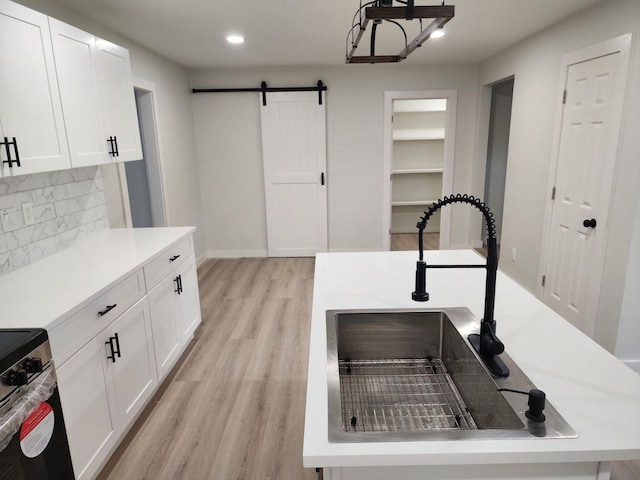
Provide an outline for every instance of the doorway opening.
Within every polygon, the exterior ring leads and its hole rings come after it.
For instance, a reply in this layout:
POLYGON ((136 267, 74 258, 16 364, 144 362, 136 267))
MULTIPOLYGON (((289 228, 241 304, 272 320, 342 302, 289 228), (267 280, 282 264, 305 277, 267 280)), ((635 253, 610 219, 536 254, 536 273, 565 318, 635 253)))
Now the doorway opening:
POLYGON ((128 199, 131 217, 131 226, 135 228, 150 227, 161 227, 167 225, 164 200, 164 192, 158 145, 158 135, 154 107, 153 91, 135 87, 135 97, 138 116, 143 156, 142 160, 126 162, 124 165, 126 176, 128 199))
MULTIPOLYGON (((385 92, 385 184, 383 190, 383 199, 385 207, 385 217, 383 223, 383 244, 385 250, 417 250, 416 224, 427 209, 445 194, 452 193, 452 180, 455 134, 456 90, 441 91, 385 92)), ((450 242, 450 210, 437 213, 428 225, 424 237, 426 249, 446 248, 450 242)))
MULTIPOLYGON (((514 81, 513 77, 494 84, 491 88, 491 103, 489 117, 489 127, 487 153, 483 199, 493 214, 495 222, 498 250, 500 246, 503 213, 510 128, 514 81)), ((487 235, 486 226, 483 221, 482 226, 482 239, 486 239, 487 235)))

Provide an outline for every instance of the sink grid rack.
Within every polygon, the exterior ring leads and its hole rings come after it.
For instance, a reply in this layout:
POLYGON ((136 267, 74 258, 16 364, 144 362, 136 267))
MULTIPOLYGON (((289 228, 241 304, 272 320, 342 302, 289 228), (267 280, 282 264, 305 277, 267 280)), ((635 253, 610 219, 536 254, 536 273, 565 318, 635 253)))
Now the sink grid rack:
POLYGON ((477 430, 476 425, 441 359, 411 359, 339 360, 340 393, 341 397, 343 429, 347 432, 399 432, 424 431, 477 430))

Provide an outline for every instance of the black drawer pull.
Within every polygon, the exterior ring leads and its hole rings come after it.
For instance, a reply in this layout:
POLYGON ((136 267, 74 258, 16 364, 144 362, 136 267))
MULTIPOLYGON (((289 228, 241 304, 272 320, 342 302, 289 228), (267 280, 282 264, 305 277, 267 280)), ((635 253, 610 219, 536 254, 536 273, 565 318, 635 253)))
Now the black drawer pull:
POLYGON ((179 295, 183 292, 181 275, 178 275, 174 280, 176 283, 176 289, 173 291, 179 295))
POLYGON ((117 306, 117 304, 112 304, 114 305, 108 305, 106 309, 98 312, 98 315, 103 316, 109 312, 117 306))
POLYGON ((180 257, 179 253, 178 255, 176 255, 170 258, 169 261, 172 262, 179 258, 180 257))

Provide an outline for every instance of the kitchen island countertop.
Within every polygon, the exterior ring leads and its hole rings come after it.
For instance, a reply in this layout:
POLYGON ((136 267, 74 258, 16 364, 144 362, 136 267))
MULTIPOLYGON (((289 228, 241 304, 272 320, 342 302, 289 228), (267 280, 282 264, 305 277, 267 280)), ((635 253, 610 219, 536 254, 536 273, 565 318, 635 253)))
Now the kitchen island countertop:
MULTIPOLYGON (((640 376, 634 372, 500 271, 497 280, 495 315, 498 335, 505 345, 507 352, 536 386, 546 392, 548 399, 579 435, 574 439, 533 439, 473 441, 436 441, 352 443, 332 443, 328 442, 326 311, 334 309, 427 308, 468 307, 479 320, 483 314, 485 269, 440 269, 427 271, 427 289, 431 300, 422 304, 412 300, 417 252, 319 253, 316 260, 309 357, 303 457, 305 467, 336 467, 363 467, 466 465, 496 465, 501 468, 510 464, 574 464, 594 465, 597 471, 599 462, 640 458, 640 376)), ((485 259, 472 250, 425 251, 426 264, 483 264, 485 259)), ((367 475, 374 475, 375 470, 369 469, 367 475)), ((609 478, 597 472, 597 478, 609 478)))

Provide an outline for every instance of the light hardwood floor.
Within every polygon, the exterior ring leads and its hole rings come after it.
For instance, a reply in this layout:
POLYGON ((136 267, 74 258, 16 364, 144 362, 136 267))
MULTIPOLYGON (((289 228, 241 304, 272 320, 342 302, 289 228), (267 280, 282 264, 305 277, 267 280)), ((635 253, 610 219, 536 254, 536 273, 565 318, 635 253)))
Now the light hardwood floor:
MULTIPOLYGON (((417 231, 416 233, 406 234, 391 234, 391 251, 418 251, 418 246, 417 231)), ((424 247, 425 250, 435 250, 439 248, 439 233, 425 233, 423 237, 424 247)))
POLYGON ((314 258, 297 259, 260 259, 208 260, 198 270, 203 320, 184 360, 175 370, 175 374, 157 396, 101 474, 101 479, 167 479, 274 480, 285 479, 306 480, 317 479, 316 469, 302 469, 302 444, 314 258))
MULTIPOLYGON (((158 480, 173 479, 196 480, 317 480, 315 469, 302 468, 302 448, 307 365, 314 260, 304 258, 216 259, 206 261, 198 270, 203 322, 182 360, 170 375, 100 475, 99 480, 158 480)), ((614 465, 612 480, 640 480, 640 462, 619 462, 614 465)))

